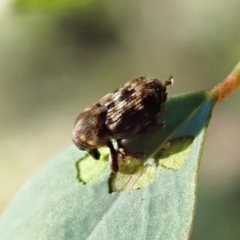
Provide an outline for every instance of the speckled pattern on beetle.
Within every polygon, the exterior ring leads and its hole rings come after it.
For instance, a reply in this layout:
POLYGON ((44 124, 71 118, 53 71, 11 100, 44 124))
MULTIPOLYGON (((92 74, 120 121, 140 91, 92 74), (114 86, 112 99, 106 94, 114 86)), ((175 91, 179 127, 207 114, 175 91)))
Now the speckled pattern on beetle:
POLYGON ((112 92, 107 94, 96 103, 84 109, 77 117, 73 128, 72 137, 73 143, 81 150, 86 150, 95 159, 100 159, 100 154, 97 148, 107 145, 110 150, 110 167, 113 172, 118 172, 119 168, 118 163, 118 157, 120 153, 123 159, 125 155, 135 156, 140 154, 138 153, 130 153, 121 143, 121 139, 130 139, 135 138, 141 134, 152 132, 157 128, 161 128, 165 126, 165 123, 158 124, 157 121, 164 108, 164 104, 167 98, 166 86, 173 84, 173 79, 171 75, 164 83, 155 78, 147 77, 140 77, 129 82, 112 92), (115 149, 112 142, 112 138, 116 140, 118 149, 115 149))

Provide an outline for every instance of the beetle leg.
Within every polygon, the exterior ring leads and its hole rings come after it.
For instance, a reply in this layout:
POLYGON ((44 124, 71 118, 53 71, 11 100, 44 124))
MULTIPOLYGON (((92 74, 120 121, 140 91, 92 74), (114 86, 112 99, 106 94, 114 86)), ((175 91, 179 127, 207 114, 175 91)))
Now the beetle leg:
POLYGON ((146 151, 138 152, 133 152, 133 153, 127 150, 125 146, 121 145, 123 144, 121 143, 122 139, 117 139, 118 150, 122 157, 123 162, 125 157, 126 156, 130 156, 135 158, 139 158, 144 156, 146 153, 146 151))
POLYGON ((166 122, 161 122, 163 123, 158 124, 158 128, 161 129, 165 127, 167 125, 166 122))
POLYGON ((109 146, 110 152, 110 167, 112 171, 113 172, 117 172, 119 171, 118 158, 118 151, 116 151, 111 141, 109 140, 107 144, 108 148, 109 146))

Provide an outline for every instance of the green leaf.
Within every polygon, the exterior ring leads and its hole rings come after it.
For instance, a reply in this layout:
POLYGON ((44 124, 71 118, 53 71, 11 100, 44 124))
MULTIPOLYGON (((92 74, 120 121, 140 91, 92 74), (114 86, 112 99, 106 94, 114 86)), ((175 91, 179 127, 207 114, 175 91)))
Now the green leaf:
POLYGON ((31 239, 124 239, 162 239, 166 240, 177 239, 189 239, 191 231, 195 208, 198 167, 207 126, 209 121, 214 103, 213 97, 205 92, 198 92, 174 97, 169 99, 165 106, 165 110, 160 120, 167 122, 166 128, 130 141, 125 142, 126 147, 134 151, 147 151, 147 155, 143 162, 138 159, 127 160, 121 163, 121 172, 113 176, 106 161, 106 148, 100 149, 104 156, 100 161, 86 161, 88 155, 71 146, 50 160, 42 169, 37 172, 18 194, 0 219, 0 239, 22 239, 26 240, 31 239), (119 191, 110 194, 109 191, 119 191), (129 173, 126 169, 130 169, 129 173))
POLYGON ((185 138, 176 139, 172 141, 166 143, 162 148, 158 156, 160 165, 167 168, 171 168, 175 170, 180 170, 188 156, 190 152, 192 143, 194 138, 190 137, 183 137, 185 138))

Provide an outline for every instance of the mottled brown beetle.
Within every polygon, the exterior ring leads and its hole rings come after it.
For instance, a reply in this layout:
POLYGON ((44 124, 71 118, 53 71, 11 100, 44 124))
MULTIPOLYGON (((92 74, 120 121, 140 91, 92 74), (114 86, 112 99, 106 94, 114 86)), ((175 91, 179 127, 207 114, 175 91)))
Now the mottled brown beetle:
POLYGON ((112 172, 118 172, 119 168, 118 163, 118 158, 119 152, 124 159, 124 155, 137 155, 137 153, 129 153, 121 143, 121 139, 128 139, 135 138, 141 134, 148 133, 160 127, 161 128, 165 126, 165 123, 157 123, 159 116, 163 110, 164 104, 167 98, 166 87, 174 82, 171 75, 165 82, 163 85, 158 79, 147 77, 140 77, 131 81, 120 87, 113 92, 108 94, 99 100, 99 102, 84 109, 77 117, 72 134, 72 139, 75 145, 81 150, 86 150, 95 159, 100 159, 100 154, 97 148, 103 146, 108 146, 110 150, 110 164, 112 172), (117 141, 118 150, 115 149, 112 142, 112 138, 117 141))

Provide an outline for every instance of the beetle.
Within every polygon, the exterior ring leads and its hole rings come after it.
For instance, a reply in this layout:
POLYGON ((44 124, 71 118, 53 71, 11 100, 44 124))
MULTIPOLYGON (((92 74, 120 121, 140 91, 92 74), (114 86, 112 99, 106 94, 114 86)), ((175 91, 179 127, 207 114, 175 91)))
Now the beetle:
POLYGON ((112 172, 119 172, 118 157, 120 153, 123 158, 128 155, 133 156, 139 155, 139 153, 130 153, 121 143, 122 139, 131 139, 145 133, 149 133, 158 128, 162 128, 166 125, 163 121, 160 125, 157 121, 163 110, 167 96, 166 87, 173 84, 173 77, 171 76, 163 83, 156 78, 148 77, 140 77, 128 82, 114 91, 104 96, 96 103, 83 109, 76 119, 72 133, 72 142, 81 150, 86 150, 93 158, 97 160, 101 157, 98 148, 102 146, 107 146, 110 150, 110 165, 112 172), (112 141, 114 139, 117 143, 117 149, 114 148, 112 141))

